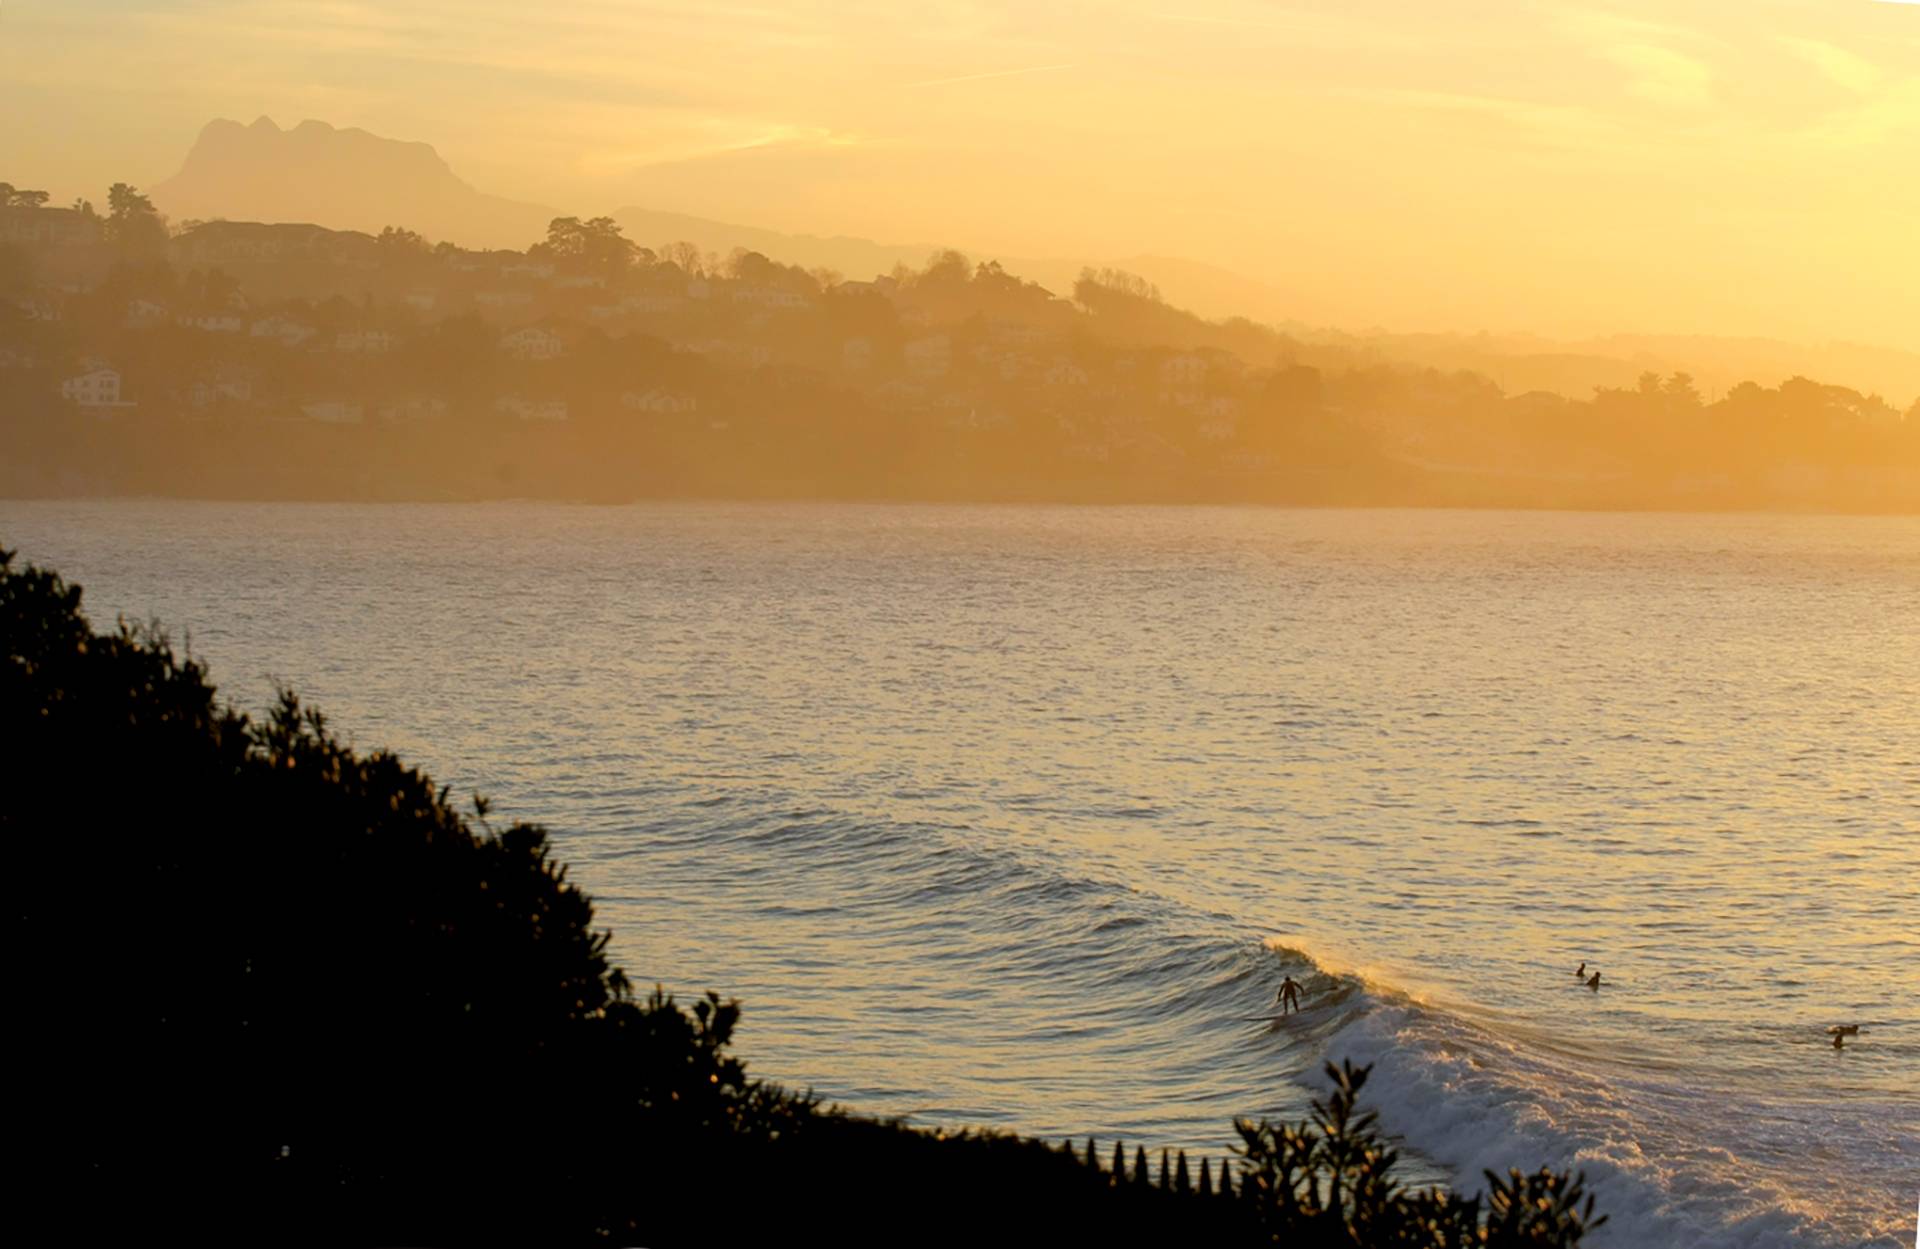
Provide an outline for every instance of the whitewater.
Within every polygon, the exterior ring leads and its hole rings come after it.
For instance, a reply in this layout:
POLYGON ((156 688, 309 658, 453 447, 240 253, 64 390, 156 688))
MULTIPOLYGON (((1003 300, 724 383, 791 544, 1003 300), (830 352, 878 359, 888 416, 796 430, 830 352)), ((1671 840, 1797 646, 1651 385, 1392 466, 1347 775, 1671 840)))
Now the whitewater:
POLYGON ((1597 1246, 1888 1246, 1911 1243, 1920 1177, 1920 520, 1901 518, 886 506, 415 506, 0 502, 0 542, 83 583, 95 620, 160 618, 241 707, 264 707, 277 679, 294 684, 361 748, 389 747, 508 817, 548 824, 637 984, 738 995, 746 1007, 738 1045, 754 1072, 870 1113, 1225 1155, 1236 1116, 1300 1116, 1338 1059, 1373 1064, 1366 1097, 1406 1155, 1409 1179, 1479 1188, 1482 1170, 1549 1165, 1584 1170, 1610 1220, 1597 1246), (1259 1023, 1289 973, 1307 990, 1300 1016, 1259 1023), (1863 1031, 1836 1053, 1825 1029, 1841 1022, 1863 1031), (1582 961, 1604 972, 1598 993, 1572 975, 1582 961))

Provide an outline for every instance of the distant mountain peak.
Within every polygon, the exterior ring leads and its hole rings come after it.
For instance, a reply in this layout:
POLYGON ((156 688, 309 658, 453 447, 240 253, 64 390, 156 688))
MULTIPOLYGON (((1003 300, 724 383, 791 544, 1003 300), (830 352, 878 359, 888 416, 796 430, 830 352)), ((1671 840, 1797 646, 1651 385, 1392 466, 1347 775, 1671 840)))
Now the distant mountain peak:
POLYGON ((384 138, 359 128, 340 128, 320 119, 307 119, 286 130, 265 114, 247 126, 225 118, 211 121, 202 129, 178 173, 151 188, 155 204, 174 218, 222 218, 234 220, 307 221, 336 228, 376 232, 389 224, 416 230, 428 237, 469 246, 523 247, 542 238, 554 210, 486 195, 459 178, 430 144, 384 138))

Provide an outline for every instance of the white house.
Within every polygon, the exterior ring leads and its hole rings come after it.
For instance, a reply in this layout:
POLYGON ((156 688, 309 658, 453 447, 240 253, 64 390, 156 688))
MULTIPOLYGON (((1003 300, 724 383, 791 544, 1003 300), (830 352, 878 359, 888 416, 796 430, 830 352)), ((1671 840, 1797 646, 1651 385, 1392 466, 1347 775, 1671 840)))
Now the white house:
POLYGON ((375 411, 381 419, 392 422, 409 422, 443 419, 449 409, 446 399, 435 397, 412 397, 406 399, 389 401, 380 405, 375 411))
POLYGON ((1047 338, 1047 331, 1037 326, 1011 322, 1001 322, 992 326, 990 332, 993 341, 1005 346, 1033 346, 1047 338))
POLYGON ((638 314, 655 314, 672 312, 686 304, 686 298, 682 296, 661 294, 629 294, 621 300, 619 306, 625 311, 638 314))
POLYGON ((864 337, 846 339, 842 348, 842 363, 844 368, 854 371, 862 371, 871 367, 875 353, 872 341, 864 337))
POLYGON ((904 360, 909 371, 919 376, 932 378, 945 376, 951 368, 951 342, 949 336, 939 333, 908 342, 904 349, 904 360))
POLYGON ((1019 353, 1009 352, 999 356, 996 362, 996 368, 1003 381, 1014 381, 1030 373, 1035 362, 1029 357, 1019 353))
POLYGON ((81 408, 95 408, 123 406, 121 395, 122 375, 112 367, 91 361, 85 372, 63 381, 61 387, 62 398, 81 408))
POLYGON ((569 410, 567 401, 563 399, 531 399, 516 395, 506 395, 495 399, 494 409, 502 414, 511 415, 523 421, 563 422, 569 419, 569 410))
POLYGON ((1189 352, 1168 357, 1160 364, 1159 377, 1162 398, 1184 404, 1196 401, 1204 388, 1208 372, 1208 362, 1201 356, 1189 352))
POLYGON ((252 385, 249 379, 242 377, 230 377, 197 381, 189 388, 187 396, 191 406, 197 409, 203 409, 227 402, 249 402, 252 398, 252 385))
POLYGON ((751 304, 768 310, 801 310, 811 307, 813 301, 796 292, 777 288, 763 287, 744 287, 735 289, 731 294, 733 302, 751 304))
POLYGON ((630 410, 655 414, 677 414, 695 412, 698 407, 697 398, 693 395, 656 388, 643 393, 629 392, 622 395, 621 402, 623 407, 630 410))
POLYGON ((300 411, 306 418, 318 422, 336 424, 358 424, 364 422, 364 407, 361 403, 342 400, 326 400, 302 405, 300 411))
POLYGON ((1068 386, 1075 387, 1087 385, 1088 375, 1086 371, 1070 360, 1062 358, 1056 361, 1049 367, 1044 376, 1046 383, 1052 386, 1068 386))
POLYGON ((253 322, 250 328, 250 336, 275 339, 289 347, 298 346, 314 337, 318 332, 312 327, 277 315, 253 322))
POLYGON ((525 326, 506 335, 500 340, 500 347, 517 360, 549 360, 557 358, 564 353, 564 343, 560 336, 550 330, 536 326, 525 326))
POLYGON ((433 310, 438 300, 437 293, 431 290, 415 290, 404 296, 404 302, 412 308, 425 312, 433 310))
POLYGON ((483 307, 502 309, 529 306, 532 302, 532 294, 524 291, 485 291, 474 294, 474 302, 483 307))
POLYGON ((919 384, 901 379, 893 379, 884 383, 873 391, 874 399, 881 407, 897 411, 918 408, 924 404, 927 396, 926 388, 919 384))
POLYGON ((207 314, 196 316, 183 316, 177 319, 177 324, 210 333, 242 333, 246 328, 246 324, 239 316, 230 314, 207 314))
POLYGON ((734 340, 714 338, 678 344, 675 349, 681 353, 697 355, 735 367, 748 368, 760 368, 771 362, 771 350, 762 344, 738 342, 734 340))
POLYGON ((165 323, 169 319, 168 308, 158 303, 142 298, 137 298, 127 302, 123 324, 130 328, 145 328, 165 323))
POLYGON ((507 277, 525 277, 535 279, 544 279, 552 277, 555 272, 555 267, 552 263, 524 261, 502 267, 500 271, 501 275, 507 277))
POLYGON ((334 345, 337 350, 371 354, 382 354, 390 351, 394 340, 390 332, 382 329, 341 330, 336 336, 334 345))

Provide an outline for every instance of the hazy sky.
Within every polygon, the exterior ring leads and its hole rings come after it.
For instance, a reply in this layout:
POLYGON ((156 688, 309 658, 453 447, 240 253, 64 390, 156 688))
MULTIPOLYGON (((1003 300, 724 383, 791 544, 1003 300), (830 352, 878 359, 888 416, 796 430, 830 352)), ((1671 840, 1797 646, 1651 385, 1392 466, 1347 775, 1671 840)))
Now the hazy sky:
POLYGON ((631 203, 783 229, 1061 256, 1182 255, 1232 266, 1297 294, 1302 319, 1408 328, 1756 333, 1920 347, 1920 4, 1878 0, 1626 0, 1620 3, 1423 0, 939 3, 660 4, 598 0, 0 0, 0 178, 71 197, 121 177, 147 185, 171 173, 205 120, 308 117, 429 143, 481 189, 588 213, 631 203))

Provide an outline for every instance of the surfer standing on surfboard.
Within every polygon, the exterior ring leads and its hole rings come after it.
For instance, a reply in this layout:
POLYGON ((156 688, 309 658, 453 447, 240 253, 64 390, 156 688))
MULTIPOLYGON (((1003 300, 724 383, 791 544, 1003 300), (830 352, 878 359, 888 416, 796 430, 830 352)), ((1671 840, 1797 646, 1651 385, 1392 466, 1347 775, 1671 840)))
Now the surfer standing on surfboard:
POLYGON ((1277 993, 1276 1002, 1283 1005, 1282 1015, 1288 1014, 1288 1008, 1297 1013, 1299 1009, 1298 1003, 1299 985, 1288 975, 1277 993))

